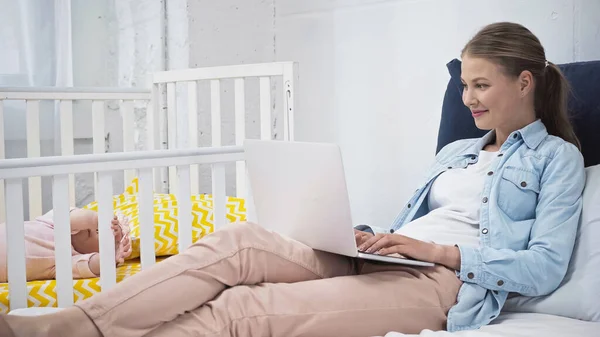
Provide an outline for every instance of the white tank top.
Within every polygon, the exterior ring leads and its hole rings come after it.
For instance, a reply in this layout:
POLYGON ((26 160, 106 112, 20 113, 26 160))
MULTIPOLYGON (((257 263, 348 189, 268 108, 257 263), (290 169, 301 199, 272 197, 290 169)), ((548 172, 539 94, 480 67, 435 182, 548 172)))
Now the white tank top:
POLYGON ((447 245, 462 244, 460 245, 479 246, 479 227, 480 203, 484 180, 488 172, 490 163, 496 156, 498 152, 481 151, 477 163, 470 165, 463 169, 450 169, 438 176, 431 188, 427 200, 430 211, 427 215, 406 224, 394 233, 400 234, 424 241, 447 245))

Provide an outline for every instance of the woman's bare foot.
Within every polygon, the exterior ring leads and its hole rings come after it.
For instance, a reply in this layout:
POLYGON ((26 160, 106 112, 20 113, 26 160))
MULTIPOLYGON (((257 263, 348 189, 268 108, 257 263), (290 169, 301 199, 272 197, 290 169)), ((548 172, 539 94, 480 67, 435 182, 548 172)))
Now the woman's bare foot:
POLYGON ((6 315, 2 314, 0 314, 0 333, 1 331, 3 337, 15 337, 14 332, 11 327, 5 319, 6 315))
MULTIPOLYGON (((56 313, 38 316, 19 316, 1 315, 0 320, 3 320, 9 327, 15 337, 56 337, 69 336, 92 337, 100 337, 102 336, 91 319, 78 307, 73 306, 56 313)), ((11 336, 8 331, 0 331, 0 336, 11 336)))

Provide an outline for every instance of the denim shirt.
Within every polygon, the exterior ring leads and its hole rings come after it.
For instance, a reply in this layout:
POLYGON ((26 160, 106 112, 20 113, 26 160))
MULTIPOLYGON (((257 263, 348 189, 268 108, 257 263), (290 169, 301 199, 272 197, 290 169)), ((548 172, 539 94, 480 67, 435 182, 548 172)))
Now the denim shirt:
MULTIPOLYGON (((447 331, 455 331, 476 329, 494 320, 499 314, 510 291, 526 296, 542 296, 550 293, 558 287, 566 273, 574 245, 582 204, 582 194, 586 178, 582 154, 576 147, 560 138, 549 135, 542 121, 538 120, 525 127, 511 133, 490 165, 481 194, 479 231, 479 247, 460 246, 461 264, 457 276, 464 282, 458 294, 457 302, 448 312, 447 331)), ((461 169, 477 162, 479 152, 494 139, 495 135, 492 131, 481 138, 456 141, 444 147, 438 154, 423 183, 405 205, 388 230, 371 226, 361 225, 356 229, 387 233, 392 233, 407 223, 429 213, 427 196, 434 180, 442 173, 451 169, 461 169)))

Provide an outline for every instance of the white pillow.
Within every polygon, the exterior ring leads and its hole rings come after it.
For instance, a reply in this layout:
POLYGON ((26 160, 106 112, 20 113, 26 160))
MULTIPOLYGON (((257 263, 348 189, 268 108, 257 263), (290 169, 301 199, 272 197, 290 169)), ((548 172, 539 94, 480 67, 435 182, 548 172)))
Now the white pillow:
POLYGON ((502 311, 527 312, 558 315, 588 321, 600 321, 600 299, 599 295, 600 287, 600 165, 586 168, 586 183, 583 195, 583 208, 573 255, 565 278, 559 287, 551 294, 541 297, 531 297, 519 296, 509 299, 502 311))

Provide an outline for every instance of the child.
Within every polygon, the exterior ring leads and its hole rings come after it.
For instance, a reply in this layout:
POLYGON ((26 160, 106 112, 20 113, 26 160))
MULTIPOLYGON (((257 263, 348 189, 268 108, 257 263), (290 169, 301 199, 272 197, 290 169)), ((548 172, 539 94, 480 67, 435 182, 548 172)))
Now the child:
MULTIPOLYGON (((91 210, 72 208, 70 212, 71 238, 71 256, 73 279, 98 277, 100 273, 100 263, 98 229, 98 214, 91 210)), ((56 273, 53 212, 52 210, 42 216, 24 223, 26 266, 27 281, 55 279, 56 273)), ((129 230, 127 219, 115 216, 111 222, 111 228, 113 232, 115 241, 115 259, 117 264, 123 262, 131 253, 131 244, 128 236, 129 230)), ((7 282, 6 224, 0 224, 0 282, 7 282)))

